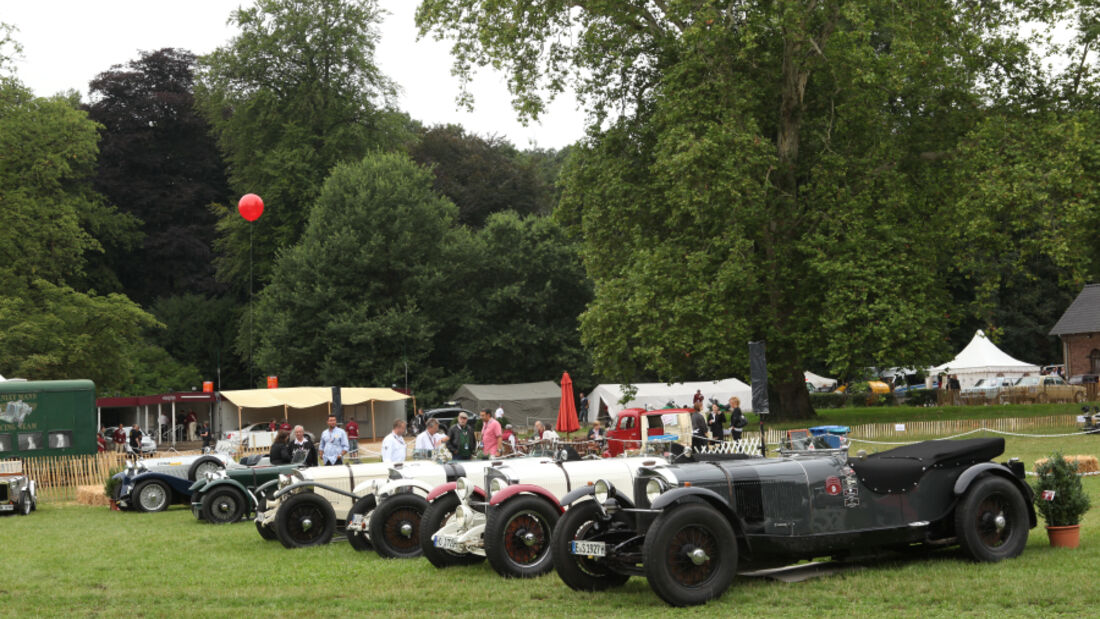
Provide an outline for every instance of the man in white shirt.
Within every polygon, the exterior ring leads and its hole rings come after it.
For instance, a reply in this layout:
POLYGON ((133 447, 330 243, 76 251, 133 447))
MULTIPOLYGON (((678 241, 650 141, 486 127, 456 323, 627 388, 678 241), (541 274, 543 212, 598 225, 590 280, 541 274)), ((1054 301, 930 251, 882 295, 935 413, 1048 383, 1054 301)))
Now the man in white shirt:
POLYGON ((554 430, 547 428, 542 421, 536 421, 535 428, 535 435, 534 439, 540 441, 555 441, 559 439, 559 437, 554 430))
POLYGON ((504 417, 504 411, 502 405, 498 404, 498 408, 495 410, 494 417, 498 422, 504 417))
POLYGON ((392 432, 384 438, 381 448, 382 450, 382 461, 387 463, 402 462, 406 460, 406 444, 403 438, 406 430, 406 421, 398 419, 394 422, 392 432))
POLYGON ((435 419, 432 419, 427 422, 427 426, 425 430, 417 435, 414 447, 414 458, 431 459, 435 450, 442 442, 447 440, 445 436, 441 437, 437 436, 439 422, 435 419))

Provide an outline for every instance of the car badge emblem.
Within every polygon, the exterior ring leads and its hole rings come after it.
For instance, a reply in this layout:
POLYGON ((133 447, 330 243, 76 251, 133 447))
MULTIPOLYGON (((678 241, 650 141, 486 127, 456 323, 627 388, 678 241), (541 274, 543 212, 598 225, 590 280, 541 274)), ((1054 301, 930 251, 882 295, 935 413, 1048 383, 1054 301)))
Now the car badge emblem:
POLYGON ((839 477, 834 476, 827 478, 825 485, 826 493, 830 496, 836 496, 840 495, 842 489, 839 477))

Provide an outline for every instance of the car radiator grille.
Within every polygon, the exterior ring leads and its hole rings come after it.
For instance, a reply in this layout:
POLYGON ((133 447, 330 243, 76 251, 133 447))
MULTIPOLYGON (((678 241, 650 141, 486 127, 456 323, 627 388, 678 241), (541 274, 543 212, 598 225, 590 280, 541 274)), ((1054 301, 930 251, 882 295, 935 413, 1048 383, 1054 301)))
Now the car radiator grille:
POLYGON ((0 502, 5 502, 9 501, 9 487, 7 483, 0 483, 0 502))
POLYGON ((762 487, 759 481, 735 481, 734 486, 734 492, 736 504, 734 508, 745 522, 763 522, 763 508, 762 487))

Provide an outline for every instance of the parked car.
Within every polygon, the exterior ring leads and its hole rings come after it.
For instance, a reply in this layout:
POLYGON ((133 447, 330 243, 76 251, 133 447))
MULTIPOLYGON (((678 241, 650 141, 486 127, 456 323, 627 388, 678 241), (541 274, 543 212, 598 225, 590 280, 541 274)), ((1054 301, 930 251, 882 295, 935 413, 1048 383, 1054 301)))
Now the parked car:
POLYGON ((1067 382, 1072 385, 1082 385, 1100 382, 1100 375, 1096 374, 1080 374, 1071 376, 1067 382))
MULTIPOLYGON (((466 412, 472 423, 476 423, 477 415, 470 411, 460 407, 444 407, 429 410, 424 413, 424 420, 425 428, 428 421, 435 418, 439 423, 440 431, 446 432, 450 425, 456 421, 460 413, 466 412)), ((416 428, 417 432, 423 431, 424 428, 416 428)))
POLYGON ((1086 389, 1082 385, 1070 385, 1061 377, 1057 375, 1025 376, 1010 387, 1003 387, 998 394, 998 399, 1001 403, 1016 402, 1045 403, 1050 402, 1083 402, 1086 397, 1086 389))
POLYGON ((781 450, 780 457, 657 466, 641 469, 632 487, 626 489, 606 480, 596 481, 591 497, 574 497, 558 525, 551 546, 556 573, 575 590, 595 591, 620 586, 632 576, 644 576, 660 598, 672 606, 698 605, 724 594, 738 571, 792 564, 801 560, 919 544, 931 546, 959 545, 965 555, 976 561, 991 562, 1018 556, 1026 546, 1029 530, 1036 525, 1032 490, 1024 480, 1024 465, 1015 458, 1004 464, 990 461, 1004 452, 1003 438, 924 441, 864 457, 848 458, 847 449, 781 450), (622 509, 622 495, 632 496, 633 509, 622 509))
POLYGON ((255 490, 269 481, 277 480, 279 475, 288 474, 301 467, 305 457, 305 452, 299 452, 295 462, 290 464, 272 465, 266 456, 249 456, 241 459, 238 464, 205 474, 194 482, 189 489, 192 512, 197 519, 216 524, 234 523, 254 513, 260 502, 255 490))
MULTIPOLYGON (((597 459, 559 462, 541 458, 512 461, 485 469, 484 484, 477 489, 470 477, 432 491, 430 508, 424 516, 420 532, 420 543, 425 556, 437 567, 471 563, 487 557, 494 570, 505 577, 534 577, 552 570, 550 550, 551 536, 568 500, 591 493, 593 483, 600 479, 610 480, 620 487, 631 488, 637 469, 666 463, 664 458, 646 457, 597 459)), ((630 507, 629 499, 623 498, 623 507, 630 507)))
POLYGON ((995 402, 1002 389, 1012 386, 1019 378, 1001 377, 993 377, 988 379, 984 378, 980 380, 972 386, 965 388, 960 391, 960 397, 965 400, 977 402, 995 402))
POLYGON ((622 454, 626 451, 645 449, 643 443, 655 440, 674 442, 686 447, 691 446, 691 409, 683 408, 672 408, 656 410, 648 410, 640 408, 628 408, 619 412, 614 421, 607 431, 607 448, 609 456, 614 457, 622 454))
POLYGON ((115 475, 121 482, 116 488, 116 501, 121 508, 148 512, 163 511, 172 503, 189 502, 191 494, 190 487, 197 480, 203 478, 208 473, 223 469, 234 464, 233 457, 237 444, 219 440, 218 451, 201 455, 181 456, 128 461, 125 470, 115 475))
POLYGON ((14 512, 23 515, 28 515, 37 508, 37 501, 36 484, 30 477, 23 472, 22 461, 18 460, 0 462, 0 513, 14 512))

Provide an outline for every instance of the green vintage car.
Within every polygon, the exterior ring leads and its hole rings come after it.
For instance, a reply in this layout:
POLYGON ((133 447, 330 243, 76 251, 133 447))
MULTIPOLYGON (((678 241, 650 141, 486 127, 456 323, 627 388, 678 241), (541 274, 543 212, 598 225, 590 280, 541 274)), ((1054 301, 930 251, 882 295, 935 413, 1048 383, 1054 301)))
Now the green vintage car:
POLYGON ((258 487, 270 481, 278 479, 281 474, 287 474, 303 466, 301 461, 290 464, 270 465, 266 457, 254 456, 250 458, 242 458, 241 465, 206 473, 203 478, 197 480, 190 486, 192 511, 196 518, 215 524, 233 523, 253 513, 263 498, 255 492, 258 487))

